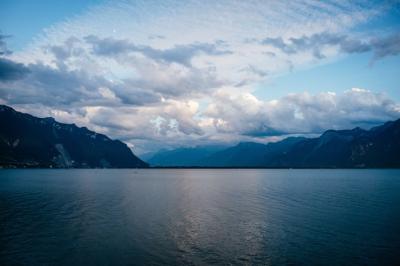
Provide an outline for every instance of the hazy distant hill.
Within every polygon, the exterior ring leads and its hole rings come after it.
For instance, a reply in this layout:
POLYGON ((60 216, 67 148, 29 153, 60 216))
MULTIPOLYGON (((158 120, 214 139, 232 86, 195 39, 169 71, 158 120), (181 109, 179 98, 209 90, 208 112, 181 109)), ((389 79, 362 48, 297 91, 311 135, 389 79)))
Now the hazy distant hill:
POLYGON ((227 166, 232 167, 264 167, 267 162, 277 159, 276 158, 279 154, 283 154, 289 151, 293 145, 306 139, 304 138, 295 138, 291 137, 283 140, 279 142, 271 143, 266 145, 258 143, 248 142, 239 143, 239 144, 235 146, 216 153, 204 158, 197 163, 200 165, 204 165, 216 167, 223 167, 227 166))
POLYGON ((0 166, 5 167, 85 167, 124 168, 147 167, 148 165, 134 155, 127 145, 118 140, 112 140, 104 135, 93 132, 84 127, 80 128, 73 124, 65 124, 57 122, 52 118, 39 118, 26 114, 18 112, 8 106, 0 105, 0 166))
POLYGON ((185 148, 180 148, 172 150, 162 150, 152 156, 146 161, 152 166, 193 166, 197 165, 200 160, 217 152, 227 147, 223 146, 197 146, 199 147, 185 148))
MULTIPOLYGON (((368 130, 357 128, 350 130, 329 130, 324 133, 318 138, 288 138, 276 143, 263 144, 247 142, 203 156, 196 161, 177 160, 180 158, 171 156, 171 160, 164 159, 164 166, 186 166, 209 167, 270 167, 303 168, 309 167, 316 168, 365 168, 370 167, 374 168, 395 167, 400 167, 400 119, 368 130)), ((197 152, 193 148, 190 152, 197 152)), ((174 154, 174 151, 170 151, 169 154, 174 154)), ((190 156, 189 151, 186 156, 190 156)))

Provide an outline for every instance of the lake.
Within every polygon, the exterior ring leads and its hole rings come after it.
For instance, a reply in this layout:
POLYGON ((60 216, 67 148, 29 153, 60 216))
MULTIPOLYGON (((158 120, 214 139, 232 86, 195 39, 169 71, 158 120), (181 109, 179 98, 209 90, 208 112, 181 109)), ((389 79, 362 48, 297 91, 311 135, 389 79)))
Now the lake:
POLYGON ((209 265, 241 265, 245 264, 278 265, 288 264, 299 265, 398 265, 400 258, 400 170, 325 170, 205 169, 81 170, 0 170, 0 265, 209 265))

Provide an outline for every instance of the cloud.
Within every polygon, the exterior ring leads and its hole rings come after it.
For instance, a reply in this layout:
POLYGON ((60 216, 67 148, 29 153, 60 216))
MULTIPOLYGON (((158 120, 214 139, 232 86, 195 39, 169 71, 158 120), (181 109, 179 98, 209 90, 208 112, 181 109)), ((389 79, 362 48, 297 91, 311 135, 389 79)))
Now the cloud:
POLYGON ((253 91, 260 90, 263 84, 289 70, 310 65, 323 58, 334 58, 341 54, 372 52, 374 60, 398 54, 398 35, 365 37, 370 31, 354 33, 353 28, 383 13, 380 2, 338 4, 333 2, 232 0, 198 2, 193 0, 183 2, 166 0, 162 6, 154 1, 139 1, 106 2, 83 13, 46 29, 28 46, 22 50, 11 54, 5 43, 6 36, 0 37, 0 50, 4 57, 0 61, 0 102, 12 105, 18 109, 41 116, 52 116, 63 122, 74 122, 115 138, 119 138, 144 151, 158 148, 246 140, 264 140, 283 135, 318 133, 330 128, 346 128, 358 125, 375 124, 398 117, 399 105, 384 95, 362 90, 353 90, 336 94, 324 92, 314 95, 306 93, 294 94, 272 101, 256 98, 253 91))
POLYGON ((26 66, 6 59, 0 59, 0 97, 7 100, 8 104, 15 104, 38 103, 48 106, 74 106, 107 105, 112 106, 124 104, 135 105, 140 105, 149 104, 160 101, 161 97, 156 93, 124 84, 113 83, 99 75, 92 75, 83 70, 73 70, 65 68, 52 67, 39 62, 34 64, 30 64, 26 66), (104 94, 105 89, 109 92, 109 95, 104 94), (110 93, 114 96, 110 98, 110 93))
POLYGON ((400 52, 400 32, 397 33, 380 39, 378 38, 373 39, 370 43, 371 47, 374 52, 374 60, 379 59, 388 56, 394 56, 399 54, 400 52))
MULTIPOLYGON (((308 93, 290 94, 278 100, 268 101, 256 98, 250 91, 244 91, 237 87, 232 87, 217 80, 212 69, 201 69, 196 67, 156 60, 143 56, 138 57, 126 52, 121 56, 114 54, 105 60, 95 57, 82 39, 71 37, 62 45, 44 47, 52 57, 50 66, 39 61, 25 65, 6 59, 7 65, 17 66, 23 75, 15 75, 7 80, 0 81, 0 99, 5 103, 24 108, 31 113, 46 116, 54 116, 62 121, 75 122, 81 125, 126 141, 132 145, 139 143, 141 151, 168 146, 203 144, 219 142, 233 142, 241 140, 254 141, 262 141, 273 137, 294 134, 315 134, 331 128, 341 129, 359 126, 367 127, 400 117, 400 106, 385 95, 361 89, 353 89, 339 94, 324 92, 314 95, 308 93), (134 73, 113 80, 112 72, 107 72, 110 62, 115 62, 116 66, 134 69, 134 73), (87 68, 77 67, 82 65, 80 60, 92 62, 87 68)), ((250 63, 239 71, 261 76, 268 75, 250 63)), ((300 46, 308 42, 296 41, 296 45, 300 46)), ((331 43, 336 39, 330 37, 331 43)))
POLYGON ((79 47, 80 43, 81 45, 81 40, 75 37, 71 36, 72 37, 67 38, 62 45, 50 45, 47 47, 50 52, 56 57, 58 63, 68 59, 72 57, 78 57, 84 53, 85 52, 83 48, 79 47))
POLYGON ((17 109, 27 111, 43 117, 52 116, 61 121, 78 124, 120 139, 127 142, 141 152, 158 149, 164 147, 189 146, 222 143, 234 143, 240 141, 268 141, 272 138, 294 134, 318 134, 328 129, 349 129, 357 126, 368 128, 392 120, 400 118, 400 105, 383 94, 376 93, 363 89, 354 88, 341 93, 323 92, 316 94, 303 93, 291 94, 276 100, 266 101, 258 99, 250 93, 237 92, 233 93, 226 88, 216 92, 203 110, 198 102, 189 100, 184 101, 168 100, 156 105, 138 106, 123 105, 107 106, 83 106, 79 107, 61 106, 49 106, 31 102, 17 105, 17 109))
MULTIPOLYGON (((292 68, 300 67, 313 62, 313 58, 301 55, 290 57, 270 51, 260 43, 248 42, 244 40, 257 40, 279 36, 284 40, 326 32, 334 32, 340 34, 384 12, 383 4, 378 2, 363 3, 362 7, 357 3, 348 3, 344 4, 301 1, 297 2, 287 1, 265 1, 251 0, 244 2, 238 0, 200 3, 194 0, 187 0, 184 4, 174 0, 166 0, 163 5, 144 0, 132 1, 107 2, 92 8, 86 12, 47 28, 28 48, 12 57, 23 63, 34 63, 39 57, 46 65, 53 59, 43 54, 42 47, 54 46, 53 52, 60 58, 65 57, 68 62, 77 61, 75 67, 79 67, 78 62, 86 65, 89 60, 84 61, 76 58, 82 56, 80 49, 84 49, 86 54, 82 57, 97 63, 103 61, 103 67, 111 60, 118 58, 120 63, 124 58, 131 61, 131 65, 124 64, 124 68, 110 64, 108 71, 115 73, 130 71, 135 61, 139 63, 143 57, 157 65, 170 65, 177 64, 192 68, 205 72, 205 76, 212 71, 214 76, 225 85, 230 84, 247 88, 268 77, 265 73, 273 75, 283 73, 292 68), (240 71, 244 66, 254 66, 254 71, 240 71), (81 41, 66 43, 72 37, 81 41)), ((329 55, 322 51, 321 56, 334 57, 335 53, 329 55)))
POLYGON ((383 94, 371 92, 367 90, 354 88, 339 94, 328 92, 324 92, 314 95, 308 93, 290 94, 278 100, 264 101, 258 99, 249 93, 239 93, 233 94, 223 90, 216 93, 214 100, 208 107, 204 114, 212 119, 217 130, 224 133, 239 134, 246 136, 260 137, 265 136, 276 136, 286 134, 310 134, 321 133, 328 129, 346 129, 358 126, 367 127, 400 118, 400 105, 383 94))
POLYGON ((268 37, 259 42, 264 45, 268 45, 278 49, 287 54, 294 54, 302 52, 312 51, 314 57, 320 59, 324 58, 323 49, 330 46, 337 46, 342 53, 363 53, 373 51, 373 60, 377 60, 389 56, 394 56, 400 54, 400 31, 387 36, 379 37, 363 40, 352 38, 346 35, 326 32, 313 34, 308 36, 304 35, 298 38, 292 37, 285 41, 282 37, 278 37, 274 38, 268 37))
POLYGON ((4 35, 0 33, 0 82, 6 82, 23 78, 29 71, 27 67, 20 63, 15 62, 4 57, 3 56, 11 55, 12 53, 7 47, 6 39, 12 37, 9 35, 4 35))
POLYGON ((29 73, 29 69, 25 66, 22 64, 14 62, 10 60, 4 58, 0 58, 0 82, 4 81, 5 82, 14 80, 18 80, 24 77, 25 75, 29 73))
MULTIPOLYGON (((217 79, 215 68, 207 66, 201 67, 195 67, 189 64, 190 60, 198 54, 206 51, 217 54, 226 52, 216 50, 205 44, 194 44, 183 46, 177 46, 173 49, 161 50, 155 49, 148 46, 136 46, 126 40, 100 39, 95 36, 87 36, 81 40, 75 37, 69 37, 62 44, 43 46, 50 69, 57 69, 61 71, 80 70, 98 84, 102 83, 113 91, 115 95, 127 104, 138 104, 142 98, 149 100, 143 102, 148 103, 154 100, 164 98, 176 98, 203 95, 213 88, 218 86, 224 82, 217 79)), ((32 66, 39 63, 35 62, 32 66)))
POLYGON ((11 54, 11 52, 12 51, 8 50, 6 41, 5 41, 6 39, 11 37, 11 35, 4 35, 0 33, 0 56, 7 55, 11 54))
MULTIPOLYGON (((204 95, 212 89, 220 84, 213 69, 204 68, 202 69, 169 62, 159 62, 147 57, 138 57, 134 55, 111 56, 106 60, 91 53, 84 41, 75 37, 70 37, 60 45, 49 45, 42 48, 45 52, 46 57, 51 58, 47 63, 38 60, 25 65, 9 59, 0 59, 0 96, 10 104, 22 104, 32 102, 40 103, 49 106, 66 105, 77 106, 112 106, 129 105, 140 106, 159 103, 164 99, 176 99, 204 95)), ((116 45, 121 49, 122 45, 116 45)))
POLYGON ((161 61, 171 63, 175 62, 187 66, 191 66, 191 61, 194 57, 202 54, 209 55, 214 55, 214 56, 231 54, 233 52, 226 50, 220 50, 214 42, 213 44, 207 43, 195 43, 183 45, 176 45, 172 48, 161 50, 145 45, 136 45, 127 40, 118 40, 111 38, 103 38, 101 39, 93 35, 85 36, 85 40, 92 45, 93 52, 99 55, 108 56, 114 56, 120 54, 125 54, 131 52, 135 52, 143 54, 143 55, 156 61, 161 61))
POLYGON ((161 104, 152 106, 140 107, 125 106, 111 107, 92 107, 84 108, 84 120, 86 124, 100 132, 116 137, 135 146, 135 150, 146 151, 163 147, 174 147, 178 145, 183 145, 201 142, 201 139, 205 132, 199 124, 199 120, 195 117, 198 111, 198 103, 194 101, 166 101, 161 104))
POLYGON ((165 36, 154 34, 156 35, 151 35, 147 37, 151 40, 158 39, 165 39, 165 36))
MULTIPOLYGON (((17 107, 21 110, 40 116, 52 116, 63 122, 73 122, 124 140, 146 140, 147 145, 152 141, 159 143, 168 143, 172 138, 175 143, 178 139, 186 139, 191 136, 200 136, 205 133, 193 117, 197 114, 199 106, 197 102, 192 100, 179 99, 180 95, 189 95, 194 92, 201 93, 202 87, 208 77, 202 71, 176 64, 157 64, 144 58, 137 64, 138 77, 127 77, 113 81, 100 73, 94 72, 89 69, 75 67, 77 57, 87 60, 95 60, 81 45, 83 41, 71 37, 64 45, 44 47, 53 58, 50 65, 39 61, 25 65, 7 59, 1 60, 17 69, 22 68, 25 74, 18 77, 15 70, 12 76, 7 74, 7 80, 0 80, 0 101, 17 107), (73 51, 79 51, 79 55, 73 51)), ((95 68, 101 69, 100 65, 95 64, 95 68)), ((129 64, 125 60, 120 64, 129 64)))

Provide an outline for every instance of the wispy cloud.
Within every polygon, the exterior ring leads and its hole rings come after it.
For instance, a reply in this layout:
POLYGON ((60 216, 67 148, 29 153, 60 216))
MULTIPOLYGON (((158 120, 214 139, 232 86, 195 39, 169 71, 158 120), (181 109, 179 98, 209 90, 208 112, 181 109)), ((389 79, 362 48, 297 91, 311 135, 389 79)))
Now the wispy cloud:
POLYGON ((0 56, 2 56, 11 54, 11 52, 7 47, 6 39, 11 37, 11 35, 5 35, 1 34, 1 31, 0 33, 0 56))
POLYGON ((274 47, 287 54, 294 54, 304 52, 311 51, 314 56, 319 59, 324 58, 325 56, 322 51, 325 48, 330 46, 337 47, 342 53, 358 53, 373 52, 373 61, 389 56, 394 56, 400 54, 400 31, 387 36, 383 36, 370 38, 366 37, 364 41, 357 38, 352 38, 346 35, 334 33, 324 32, 296 38, 292 37, 285 41, 280 37, 273 38, 269 37, 262 40, 260 43, 265 45, 274 47))
POLYGON ((166 49, 156 49, 146 45, 136 45, 126 40, 119 40, 111 38, 105 38, 101 39, 93 35, 85 37, 85 39, 92 46, 92 50, 95 54, 103 56, 113 56, 133 52, 140 53, 147 57, 157 61, 161 61, 169 63, 178 63, 190 67, 192 58, 201 54, 214 56, 231 54, 231 51, 219 49, 215 43, 195 43, 184 45, 176 45, 172 48, 166 49))

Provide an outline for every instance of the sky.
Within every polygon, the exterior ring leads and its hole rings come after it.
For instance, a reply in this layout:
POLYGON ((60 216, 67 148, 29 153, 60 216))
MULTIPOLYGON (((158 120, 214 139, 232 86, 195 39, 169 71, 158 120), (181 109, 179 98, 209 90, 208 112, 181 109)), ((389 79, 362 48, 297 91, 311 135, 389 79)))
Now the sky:
POLYGON ((315 136, 329 129, 369 128, 400 117, 400 1, 311 1, 307 0, 285 1, 192 1, 163 0, 127 1, 85 0, 81 1, 41 0, 2 0, 0 4, 0 103, 40 117, 54 117, 58 122, 73 123, 124 141, 137 154, 172 148, 219 144, 232 145, 242 141, 269 142, 295 135, 315 136))

